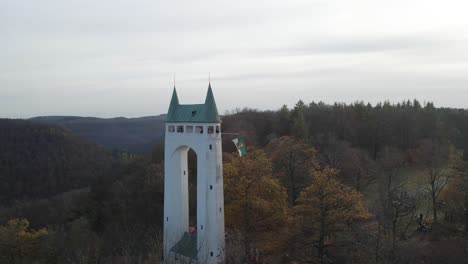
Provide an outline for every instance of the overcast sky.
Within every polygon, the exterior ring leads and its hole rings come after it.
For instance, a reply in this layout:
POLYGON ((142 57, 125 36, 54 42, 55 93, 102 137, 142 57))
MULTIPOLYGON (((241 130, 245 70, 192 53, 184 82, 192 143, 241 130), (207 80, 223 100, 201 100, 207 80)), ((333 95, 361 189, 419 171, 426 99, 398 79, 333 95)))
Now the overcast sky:
POLYGON ((438 106, 468 108, 468 1, 359 0, 345 1, 332 0, 316 1, 268 0, 192 1, 46 0, 0 0, 0 117, 29 117, 43 115, 71 115, 107 117, 156 115, 167 112, 175 74, 180 103, 202 103, 206 93, 209 71, 216 101, 220 112, 246 106, 261 109, 279 109, 284 103, 291 107, 298 101, 353 102, 357 100, 375 102, 389 100, 393 102, 416 98, 422 101, 432 101, 438 106))

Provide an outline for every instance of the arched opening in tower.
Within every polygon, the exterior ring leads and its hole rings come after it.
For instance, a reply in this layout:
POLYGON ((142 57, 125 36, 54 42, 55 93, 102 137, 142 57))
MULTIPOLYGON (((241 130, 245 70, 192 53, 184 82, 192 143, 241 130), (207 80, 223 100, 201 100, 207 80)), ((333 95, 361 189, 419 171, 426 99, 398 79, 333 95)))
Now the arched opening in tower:
MULTIPOLYGON (((189 149, 187 157, 188 161, 188 180, 189 212, 189 227, 197 228, 197 156, 195 152, 191 149, 189 149)), ((194 231, 196 230, 192 230, 192 232, 194 231)))

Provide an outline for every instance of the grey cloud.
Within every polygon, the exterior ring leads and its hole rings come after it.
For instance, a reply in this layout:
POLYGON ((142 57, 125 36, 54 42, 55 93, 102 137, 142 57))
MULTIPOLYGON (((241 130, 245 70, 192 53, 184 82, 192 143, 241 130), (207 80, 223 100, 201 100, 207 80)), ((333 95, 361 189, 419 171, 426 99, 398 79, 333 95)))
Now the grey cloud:
MULTIPOLYGON (((151 115, 166 112, 171 90, 173 73, 177 74, 177 81, 184 90, 188 102, 204 96, 208 72, 212 72, 212 81, 220 111, 232 108, 246 106, 265 109, 294 104, 298 99, 335 101, 380 99, 399 100, 403 96, 435 98, 441 101, 437 105, 466 106, 462 95, 468 84, 465 72, 468 56, 467 18, 460 18, 458 27, 432 20, 421 12, 417 22, 398 20, 391 21, 391 31, 378 25, 369 27, 364 23, 374 23, 375 13, 362 1, 352 2, 343 13, 343 3, 339 1, 280 0, 260 1, 174 1, 140 0, 133 1, 89 0, 64 1, 60 0, 25 1, 5 0, 0 11, 0 114, 16 117, 44 114, 103 115, 151 115), (245 98, 242 93, 269 93, 265 98, 245 98), (345 21, 357 22, 348 27, 345 21)), ((398 15, 398 9, 382 20, 388 21, 398 15)))
POLYGON ((331 67, 327 68, 321 68, 306 70, 283 71, 277 72, 255 72, 251 73, 226 75, 222 76, 216 77, 217 80, 228 81, 244 81, 260 79, 280 79, 297 78, 316 77, 320 77, 341 74, 351 73, 350 68, 336 67, 331 67))
POLYGON ((418 36, 396 36, 374 37, 376 38, 358 36, 345 38, 327 38, 325 37, 321 39, 317 38, 313 41, 297 45, 267 50, 267 54, 290 56, 317 55, 322 54, 352 54, 378 52, 397 51, 401 51, 415 49, 420 49, 440 47, 449 41, 449 40, 432 36, 427 36, 422 35, 418 36))

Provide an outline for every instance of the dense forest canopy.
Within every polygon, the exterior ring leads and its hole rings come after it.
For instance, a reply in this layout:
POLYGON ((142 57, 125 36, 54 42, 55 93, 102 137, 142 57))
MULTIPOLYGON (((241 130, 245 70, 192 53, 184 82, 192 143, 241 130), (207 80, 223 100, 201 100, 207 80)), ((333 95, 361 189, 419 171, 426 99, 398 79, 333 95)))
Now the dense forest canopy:
MULTIPOLYGON (((247 139, 248 155, 239 158, 231 141, 234 135, 223 135, 226 232, 226 262, 231 263, 371 263, 464 263, 468 244, 468 110, 437 108, 431 103, 422 104, 415 100, 394 104, 388 102, 371 105, 360 102, 352 104, 298 103, 291 109, 284 106, 276 111, 262 111, 251 109, 236 110, 223 116, 223 132, 241 133, 247 139)), ((139 155, 122 150, 106 151, 73 135, 67 130, 53 126, 33 124, 19 120, 1 120, 0 125, 1 166, 0 175, 5 181, 2 194, 5 201, 22 200, 0 207, 0 251, 3 255, 0 260, 9 263, 89 263, 156 263, 161 260, 163 193, 163 145, 155 142, 150 153, 139 155), (9 239, 19 233, 29 235, 21 242, 9 239)), ((190 193, 194 193, 196 180, 189 178, 190 193)), ((137 129, 130 132, 131 137, 137 137, 141 130, 137 129)), ((196 203, 190 202, 190 212, 196 212, 196 203)), ((189 163, 194 164, 194 157, 189 155, 189 163)))
POLYGON ((307 104, 300 100, 291 110, 284 106, 276 111, 260 111, 253 109, 238 109, 223 118, 224 131, 240 131, 248 137, 249 143, 264 146, 273 138, 285 135, 291 135, 304 140, 320 148, 326 145, 331 140, 336 139, 348 142, 352 145, 366 150, 375 160, 380 151, 385 147, 391 146, 404 150, 415 147, 420 140, 429 139, 450 142, 460 149, 468 149, 468 110, 445 108, 437 108, 431 103, 422 104, 415 100, 394 104, 386 102, 373 105, 360 102, 352 104, 337 103, 330 105, 320 102, 312 102, 307 104))

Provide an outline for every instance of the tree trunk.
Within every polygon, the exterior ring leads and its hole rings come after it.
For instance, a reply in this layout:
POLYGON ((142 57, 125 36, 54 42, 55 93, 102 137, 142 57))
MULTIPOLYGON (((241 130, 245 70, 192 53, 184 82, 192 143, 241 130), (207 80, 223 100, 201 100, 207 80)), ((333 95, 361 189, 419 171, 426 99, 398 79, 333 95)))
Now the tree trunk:
POLYGON ((435 185, 434 187, 433 185, 433 190, 431 196, 432 194, 432 198, 433 214, 433 222, 436 223, 438 222, 437 215, 437 203, 436 194, 434 190, 435 185))
POLYGON ((379 261, 379 252, 380 248, 381 232, 381 225, 379 220, 378 222, 378 230, 376 242, 375 253, 375 263, 378 263, 379 261))
MULTIPOLYGON (((251 247, 252 243, 251 234, 252 231, 250 226, 251 222, 250 207, 250 202, 247 202, 247 203, 244 208, 244 221, 243 225, 244 231, 244 247, 245 255, 247 259, 247 262, 250 263, 251 261, 251 247)), ((248 195, 249 191, 245 191, 244 195, 248 195)))
POLYGON ((355 189, 357 192, 361 192, 361 171, 359 171, 356 175, 355 189))
POLYGON ((288 203, 289 207, 293 207, 294 205, 295 200, 294 195, 294 191, 293 180, 290 178, 288 186, 288 203))
POLYGON ((324 243, 326 232, 325 224, 325 220, 326 214, 323 208, 321 209, 320 226, 319 238, 318 249, 318 253, 320 261, 321 264, 325 263, 324 262, 324 243))
POLYGON ((320 261, 321 264, 325 263, 324 262, 324 242, 325 236, 322 231, 322 228, 321 228, 319 237, 318 252, 319 257, 320 261))
POLYGON ((291 156, 289 159, 288 177, 288 187, 287 185, 288 191, 288 203, 289 207, 293 207, 295 204, 295 179, 294 175, 295 171, 295 167, 291 156))
POLYGON ((396 216, 394 220, 392 222, 392 246, 391 255, 391 259, 394 260, 396 247, 396 227, 397 223, 396 222, 398 218, 398 216, 396 216))
POLYGON ((465 189, 465 204, 464 217, 465 231, 468 235, 468 189, 465 189))

